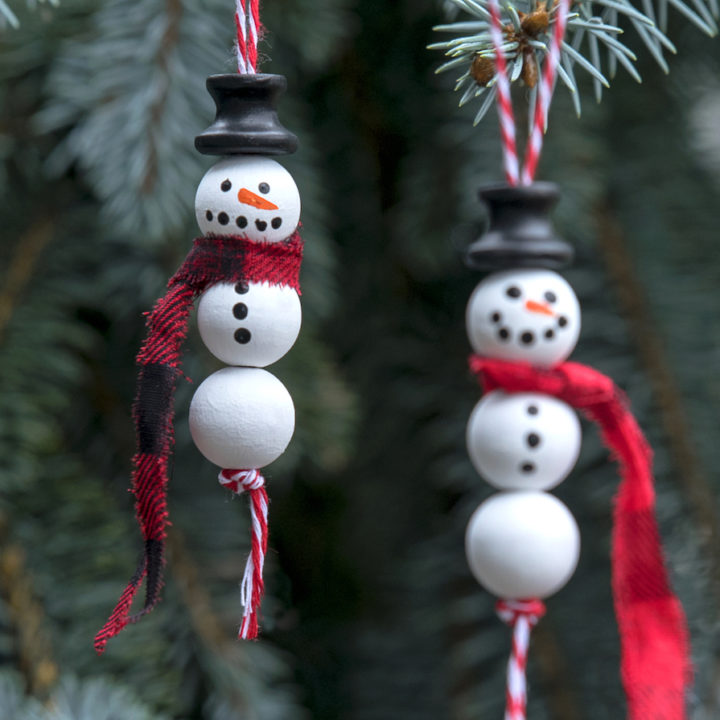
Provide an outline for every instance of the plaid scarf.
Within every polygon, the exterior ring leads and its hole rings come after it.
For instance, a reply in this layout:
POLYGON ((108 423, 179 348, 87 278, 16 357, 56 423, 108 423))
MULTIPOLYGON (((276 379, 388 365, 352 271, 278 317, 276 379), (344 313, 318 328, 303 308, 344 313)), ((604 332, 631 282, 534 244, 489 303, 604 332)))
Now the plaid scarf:
POLYGON ((615 499, 612 545, 612 587, 621 643, 621 675, 628 703, 628 720, 681 720, 685 718, 686 691, 691 681, 688 633, 684 613, 671 588, 661 549, 661 540, 655 515, 651 449, 629 408, 628 399, 609 378, 592 368, 568 361, 549 369, 540 369, 527 364, 471 356, 470 366, 487 392, 498 389, 510 392, 537 392, 554 396, 582 412, 599 426, 603 440, 619 464, 622 480, 615 499))
POLYGON ((197 238, 184 262, 168 283, 165 295, 159 299, 148 316, 146 339, 137 357, 139 369, 133 413, 137 444, 132 481, 136 513, 144 541, 143 557, 105 625, 96 635, 94 645, 100 655, 109 639, 118 634, 126 625, 137 621, 157 604, 163 583, 164 543, 168 522, 167 499, 168 465, 173 443, 174 394, 178 377, 181 373, 181 347, 187 333, 189 315, 195 299, 212 285, 221 282, 265 282, 273 285, 293 287, 299 294, 299 271, 302 258, 303 242, 297 231, 285 241, 278 243, 253 242, 242 236, 208 235, 197 238), (142 609, 134 615, 129 615, 134 596, 146 579, 146 597, 142 609))

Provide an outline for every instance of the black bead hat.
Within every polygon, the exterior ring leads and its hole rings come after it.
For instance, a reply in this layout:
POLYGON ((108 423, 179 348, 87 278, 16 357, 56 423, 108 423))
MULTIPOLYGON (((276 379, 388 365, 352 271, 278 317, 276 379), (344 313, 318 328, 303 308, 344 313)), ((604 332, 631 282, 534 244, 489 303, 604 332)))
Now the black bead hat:
POLYGON ((216 105, 216 118, 208 128, 195 138, 195 147, 199 152, 209 155, 233 155, 237 154, 268 155, 290 154, 296 151, 298 144, 297 137, 280 124, 275 107, 278 98, 287 87, 285 76, 270 74, 223 74, 209 76, 205 84, 216 105))
POLYGON ((489 226, 485 233, 468 247, 465 253, 465 264, 472 269, 495 271, 504 269, 524 267, 536 267, 557 270, 569 264, 573 258, 573 248, 555 234, 549 214, 560 197, 559 188, 554 183, 541 182, 526 186, 493 185, 480 189, 479 196, 488 208, 489 226))

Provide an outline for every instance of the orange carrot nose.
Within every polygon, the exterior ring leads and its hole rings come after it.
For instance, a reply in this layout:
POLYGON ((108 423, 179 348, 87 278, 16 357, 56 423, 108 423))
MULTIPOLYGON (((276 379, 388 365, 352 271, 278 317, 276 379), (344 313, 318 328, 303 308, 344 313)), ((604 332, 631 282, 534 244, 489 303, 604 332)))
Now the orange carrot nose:
POLYGON ((531 300, 526 300, 525 307, 528 311, 547 315, 552 316, 555 314, 552 310, 547 304, 541 303, 531 300))
POLYGON ((259 209, 266 210, 277 210, 278 206, 274 204, 245 188, 243 188, 238 191, 238 199, 241 203, 246 204, 259 209))

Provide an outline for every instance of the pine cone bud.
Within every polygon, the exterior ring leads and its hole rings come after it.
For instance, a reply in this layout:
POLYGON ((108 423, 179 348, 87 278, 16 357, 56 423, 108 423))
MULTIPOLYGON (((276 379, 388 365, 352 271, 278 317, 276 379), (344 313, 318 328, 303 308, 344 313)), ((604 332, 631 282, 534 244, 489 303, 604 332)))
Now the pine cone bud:
POLYGON ((549 15, 543 2, 532 12, 524 16, 521 20, 521 28, 527 35, 534 38, 543 33, 546 33, 549 27, 549 15))
POLYGON ((486 86, 493 78, 495 74, 495 64, 492 58, 486 57, 487 56, 476 55, 471 63, 470 73, 478 86, 486 86))
POLYGON ((536 85, 538 80, 538 69, 533 48, 525 48, 523 51, 523 63, 521 73, 521 78, 526 86, 533 89, 536 85))

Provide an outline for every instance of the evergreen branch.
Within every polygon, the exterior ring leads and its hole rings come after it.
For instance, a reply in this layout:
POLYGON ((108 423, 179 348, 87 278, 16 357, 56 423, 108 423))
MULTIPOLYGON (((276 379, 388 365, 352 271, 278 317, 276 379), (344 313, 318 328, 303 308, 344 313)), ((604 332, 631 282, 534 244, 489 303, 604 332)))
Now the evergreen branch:
MULTIPOLYGON (((610 88, 607 76, 614 77, 619 64, 638 82, 642 80, 634 64, 637 60, 636 52, 618 39, 623 32, 620 19, 634 27, 641 41, 664 72, 670 70, 662 51, 675 52, 675 47, 664 33, 668 3, 707 35, 714 35, 717 31, 718 0, 665 0, 657 0, 657 13, 652 0, 637 0, 642 7, 636 7, 631 0, 577 0, 572 6, 562 47, 558 73, 571 94, 576 113, 580 115, 580 102, 577 84, 571 72, 574 65, 578 65, 591 75, 596 101, 601 102, 603 88, 610 88), (600 48, 601 44, 607 54, 607 74, 603 69, 600 48), (655 17, 660 17, 658 28, 655 17), (584 43, 587 54, 581 49, 584 43)), ((489 87, 495 79, 494 57, 495 51, 489 28, 488 0, 451 0, 459 9, 468 13, 472 19, 437 25, 435 31, 457 34, 454 38, 429 45, 430 49, 444 51, 449 59, 437 68, 437 73, 457 69, 464 70, 455 87, 463 92, 459 104, 464 105, 485 93, 472 91, 468 85, 474 83, 481 87, 489 87)), ((504 40, 500 50, 506 58, 510 83, 522 82, 531 89, 527 99, 532 102, 532 91, 547 55, 549 40, 557 15, 557 0, 548 9, 546 0, 501 0, 502 15, 500 19, 504 40)), ((495 98, 495 93, 485 96, 474 120, 475 125, 488 113, 488 98, 495 98)))
POLYGON ((50 640, 45 628, 45 612, 34 592, 32 580, 25 564, 24 553, 19 546, 9 541, 7 517, 0 511, 0 591, 6 603, 15 631, 18 660, 18 668, 25 678, 29 692, 40 698, 45 698, 56 682, 58 675, 58 668, 52 657, 50 640))
POLYGON ((19 28, 20 23, 16 15, 5 1, 6 0, 0 0, 0 16, 4 17, 8 24, 15 29, 19 28))

